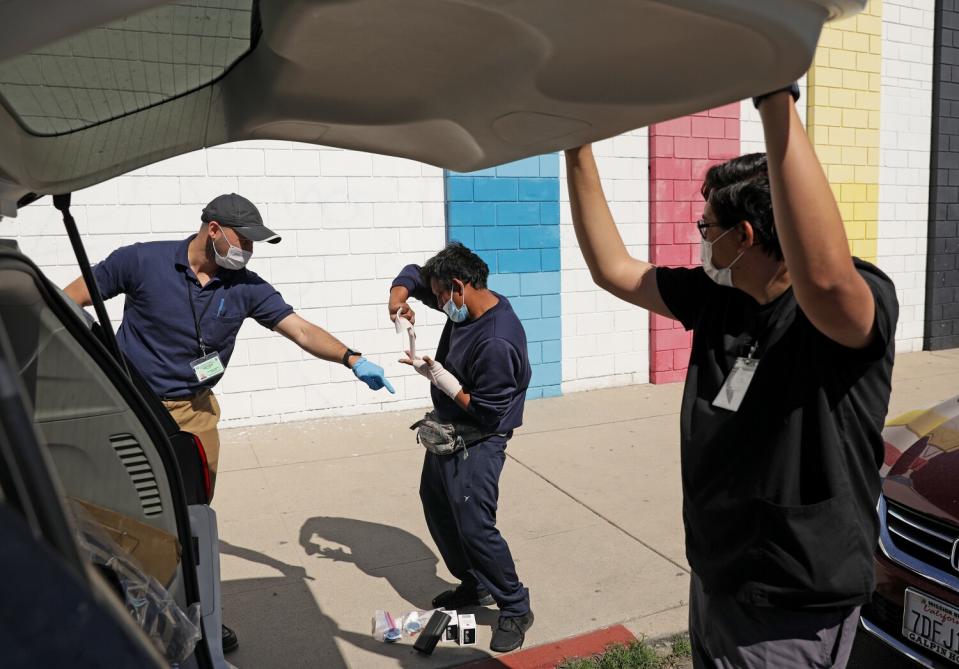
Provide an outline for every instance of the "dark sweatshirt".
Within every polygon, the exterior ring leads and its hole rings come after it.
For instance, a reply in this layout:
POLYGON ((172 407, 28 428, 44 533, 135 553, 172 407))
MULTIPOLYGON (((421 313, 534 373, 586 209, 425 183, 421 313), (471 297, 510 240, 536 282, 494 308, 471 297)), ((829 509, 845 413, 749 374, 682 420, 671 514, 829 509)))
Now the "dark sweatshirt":
MULTIPOLYGON (((447 320, 434 358, 457 378, 470 398, 469 408, 465 411, 435 386, 430 389, 435 410, 443 420, 472 423, 491 433, 507 433, 521 426, 526 393, 531 377, 526 336, 521 322, 504 296, 494 293, 500 302, 477 319, 457 323, 447 320)), ((407 265, 391 284, 406 287, 411 296, 433 309, 442 310, 430 288, 423 280, 419 265, 407 265)))

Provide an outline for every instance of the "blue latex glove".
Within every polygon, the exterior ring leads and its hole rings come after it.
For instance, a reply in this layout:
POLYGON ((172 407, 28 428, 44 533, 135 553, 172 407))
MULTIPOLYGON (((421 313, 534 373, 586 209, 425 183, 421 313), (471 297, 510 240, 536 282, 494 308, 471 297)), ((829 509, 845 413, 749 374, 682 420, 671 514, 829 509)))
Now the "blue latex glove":
POLYGON ((385 376, 383 368, 371 362, 364 357, 360 357, 353 366, 352 370, 357 378, 364 383, 371 389, 375 391, 385 387, 391 394, 395 394, 395 389, 385 376))

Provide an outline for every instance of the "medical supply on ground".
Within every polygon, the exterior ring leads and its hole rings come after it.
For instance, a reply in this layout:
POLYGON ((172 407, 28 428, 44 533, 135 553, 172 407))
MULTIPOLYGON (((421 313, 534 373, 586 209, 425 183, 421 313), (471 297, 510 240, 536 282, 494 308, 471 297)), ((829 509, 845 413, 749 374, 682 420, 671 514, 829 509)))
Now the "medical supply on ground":
POLYGON ((382 610, 377 610, 374 615, 373 620, 373 636, 375 640, 386 642, 394 642, 398 640, 402 637, 402 632, 399 625, 394 618, 388 611, 382 610))
POLYGON ((449 614, 450 620, 447 625, 443 639, 446 641, 458 641, 458 616, 456 610, 445 610, 445 612, 449 614))
POLYGON ((444 635, 451 617, 446 613, 440 610, 436 610, 428 620, 422 631, 414 644, 414 649, 420 652, 428 655, 432 653, 441 637, 444 635))
POLYGON ((474 614, 464 614, 458 616, 459 637, 458 641, 459 645, 474 645, 476 642, 476 623, 474 614))

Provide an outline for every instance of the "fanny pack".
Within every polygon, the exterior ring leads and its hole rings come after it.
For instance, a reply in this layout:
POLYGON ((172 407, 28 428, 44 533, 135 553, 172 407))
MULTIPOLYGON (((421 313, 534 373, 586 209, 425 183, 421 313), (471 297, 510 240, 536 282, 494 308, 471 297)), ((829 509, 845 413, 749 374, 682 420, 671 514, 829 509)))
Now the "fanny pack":
POLYGON ((418 442, 431 452, 438 455, 450 455, 492 436, 507 436, 506 433, 493 433, 484 431, 474 425, 466 423, 456 423, 440 420, 435 411, 429 411, 423 418, 410 426, 410 430, 416 430, 416 438, 418 442))

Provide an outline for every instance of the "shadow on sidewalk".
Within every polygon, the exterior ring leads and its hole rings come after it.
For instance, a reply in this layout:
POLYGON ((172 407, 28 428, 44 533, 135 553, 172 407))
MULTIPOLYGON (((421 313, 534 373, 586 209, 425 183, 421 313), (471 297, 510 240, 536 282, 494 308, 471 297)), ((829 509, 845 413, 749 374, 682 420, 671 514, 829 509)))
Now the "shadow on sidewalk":
MULTIPOLYGON (((337 621, 323 612, 306 582, 311 579, 304 567, 285 563, 262 553, 220 540, 220 553, 270 567, 281 573, 279 577, 234 580, 223 582, 224 622, 235 629, 240 640, 240 648, 226 659, 241 669, 316 667, 327 669, 351 669, 338 646, 338 641, 393 660, 393 666, 412 669, 452 667, 489 657, 489 653, 477 648, 439 646, 430 658, 417 653, 408 639, 397 645, 375 641, 369 633, 341 629, 337 621)), ((403 577, 387 577, 399 594, 417 608, 425 597, 427 606, 435 587, 442 589, 450 586, 436 575, 436 559, 419 539, 408 533, 378 524, 339 518, 316 518, 304 524, 301 541, 309 554, 323 554, 334 559, 349 559, 364 572, 378 578, 386 576, 374 566, 384 561, 366 552, 362 536, 369 532, 388 532, 371 542, 376 545, 394 542, 395 549, 380 553, 380 557, 417 546, 428 554, 432 560, 417 560, 411 565, 402 565, 396 573, 403 577), (324 550, 311 541, 313 533, 306 529, 316 527, 321 537, 350 547, 354 555, 340 551, 324 550)))
MULTIPOLYGON (((404 530, 389 525, 347 518, 322 516, 309 519, 301 527, 299 543, 308 555, 315 555, 336 561, 352 563, 365 574, 375 578, 384 578, 401 598, 415 607, 425 611, 432 608, 431 601, 436 595, 456 586, 437 576, 438 558, 420 538, 404 530), (321 544, 325 541, 349 548, 349 553, 340 548, 328 548, 321 544)), ((492 609, 476 607, 463 610, 474 614, 478 625, 494 626, 498 619, 498 612, 492 609)))

